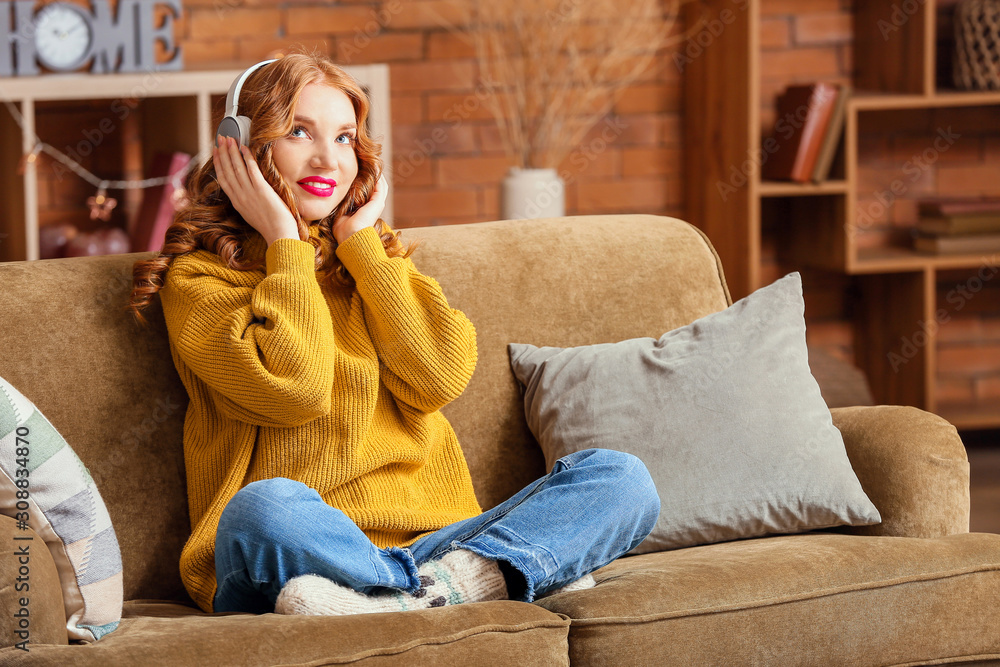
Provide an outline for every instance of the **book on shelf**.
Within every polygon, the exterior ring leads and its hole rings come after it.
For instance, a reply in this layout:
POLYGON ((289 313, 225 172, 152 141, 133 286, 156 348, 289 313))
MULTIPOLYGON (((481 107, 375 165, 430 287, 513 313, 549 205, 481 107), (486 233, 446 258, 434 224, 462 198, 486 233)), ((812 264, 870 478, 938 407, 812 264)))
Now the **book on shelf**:
MULTIPOLYGON (((161 250, 167 229, 173 221, 175 211, 174 202, 175 187, 169 179, 166 183, 144 189, 142 202, 135 220, 130 227, 132 231, 132 252, 157 251, 161 250)), ((154 155, 149 176, 151 178, 173 176, 185 168, 192 158, 189 154, 181 152, 165 153, 161 152, 154 155)))
POLYGON ((836 152, 840 144, 845 122, 847 103, 850 96, 850 86, 845 84, 838 87, 835 104, 819 150, 815 166, 812 173, 812 182, 821 183, 828 179, 836 152))
POLYGON ((939 236, 930 236, 918 234, 914 236, 913 248, 917 251, 938 254, 968 254, 991 253, 1000 251, 1000 232, 985 234, 971 234, 939 236))
POLYGON ((989 214, 976 214, 921 217, 916 224, 917 231, 925 235, 948 236, 978 234, 1000 233, 1000 213, 993 213, 989 214))
POLYGON ((788 180, 804 183, 812 180, 821 149, 836 106, 840 87, 829 82, 789 86, 777 101, 777 118, 774 128, 774 133, 764 144, 765 152, 768 156, 761 173, 766 180, 788 180))
POLYGON ((978 215, 1000 215, 1000 198, 990 197, 967 197, 965 198, 939 198, 923 199, 918 201, 918 212, 921 217, 971 216, 978 215))

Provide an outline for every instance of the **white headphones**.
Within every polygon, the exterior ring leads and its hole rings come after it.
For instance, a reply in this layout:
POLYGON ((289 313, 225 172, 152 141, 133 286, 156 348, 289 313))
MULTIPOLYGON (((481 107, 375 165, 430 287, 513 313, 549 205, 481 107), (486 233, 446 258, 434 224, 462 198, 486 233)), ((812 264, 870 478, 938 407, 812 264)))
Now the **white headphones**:
POLYGON ((227 94, 225 109, 225 116, 218 127, 216 134, 216 144, 220 135, 234 138, 244 146, 249 146, 250 130, 250 118, 238 115, 238 105, 240 92, 243 84, 250 74, 262 67, 278 59, 270 59, 258 63, 248 68, 234 81, 227 94))

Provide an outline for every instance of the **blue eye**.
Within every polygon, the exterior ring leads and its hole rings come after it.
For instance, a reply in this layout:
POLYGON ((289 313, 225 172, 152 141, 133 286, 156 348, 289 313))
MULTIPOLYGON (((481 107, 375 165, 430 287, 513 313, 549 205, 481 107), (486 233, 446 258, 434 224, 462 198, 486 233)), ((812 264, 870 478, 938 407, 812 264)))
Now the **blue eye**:
MULTIPOLYGON (((354 143, 356 139, 355 135, 349 132, 345 132, 338 136, 335 141, 343 145, 350 145, 354 143)), ((308 138, 308 133, 306 128, 301 125, 296 125, 288 135, 289 137, 300 138, 308 138)))

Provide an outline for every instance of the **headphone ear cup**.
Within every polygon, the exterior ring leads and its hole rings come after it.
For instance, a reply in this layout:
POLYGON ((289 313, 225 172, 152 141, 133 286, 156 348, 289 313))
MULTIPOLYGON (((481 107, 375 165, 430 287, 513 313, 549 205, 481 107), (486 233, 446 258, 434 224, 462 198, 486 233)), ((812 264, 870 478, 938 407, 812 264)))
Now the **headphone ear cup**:
POLYGON ((238 123, 240 128, 240 133, 239 140, 242 145, 249 147, 250 135, 250 126, 251 122, 249 117, 240 115, 236 117, 238 123))
POLYGON ((245 146, 249 146, 250 130, 250 119, 246 116, 227 116, 221 121, 216 134, 226 137, 233 137, 241 144, 245 146))
POLYGON ((226 116, 221 122, 217 130, 216 145, 218 147, 218 136, 227 137, 232 137, 239 141, 240 137, 240 127, 235 117, 231 116, 226 116))

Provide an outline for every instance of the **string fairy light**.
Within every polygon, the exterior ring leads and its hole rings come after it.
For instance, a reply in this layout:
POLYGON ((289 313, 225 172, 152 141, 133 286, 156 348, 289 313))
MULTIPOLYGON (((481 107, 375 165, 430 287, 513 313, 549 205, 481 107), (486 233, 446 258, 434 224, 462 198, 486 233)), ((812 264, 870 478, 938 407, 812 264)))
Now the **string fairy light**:
POLYGON ((191 160, 173 175, 136 180, 114 180, 100 178, 61 151, 46 143, 38 141, 29 153, 23 155, 18 170, 18 174, 23 174, 27 165, 36 162, 38 155, 43 152, 50 155, 80 177, 97 188, 97 195, 87 198, 87 205, 91 208, 90 219, 109 220, 112 209, 117 205, 117 200, 107 196, 107 189, 141 189, 159 186, 171 183, 175 193, 183 192, 183 184, 182 180, 191 167, 198 162, 197 157, 191 160))
MULTIPOLYGON (((97 188, 97 193, 86 200, 91 220, 110 220, 112 212, 118 204, 118 200, 108 196, 108 189, 125 190, 137 190, 171 184, 170 201, 176 211, 187 205, 187 194, 183 180, 190 170, 203 162, 206 149, 201 150, 176 172, 167 176, 128 180, 116 180, 99 177, 56 147, 41 140, 32 126, 27 124, 24 116, 5 89, 4 84, 0 80, 0 100, 24 134, 28 126, 33 128, 30 133, 34 140, 31 150, 23 154, 17 166, 17 173, 23 176, 28 170, 37 168, 38 155, 47 153, 85 181, 97 188)), ((0 231, 0 242, 9 235, 0 231)))
POLYGON ((156 177, 138 180, 114 180, 100 178, 85 168, 64 153, 50 145, 39 141, 32 150, 23 156, 22 162, 27 163, 35 161, 39 153, 43 152, 48 154, 65 165, 76 174, 99 189, 141 189, 163 185, 169 182, 176 188, 182 187, 182 178, 198 159, 193 159, 183 168, 171 176, 156 177))
MULTIPOLYGON (((96 195, 87 199, 87 203, 91 210, 90 215, 91 219, 109 220, 112 209, 117 205, 117 200, 107 196, 107 189, 142 189, 164 185, 170 183, 174 189, 173 201, 177 203, 183 200, 184 196, 182 179, 192 167, 201 162, 202 152, 191 159, 186 165, 173 175, 136 180, 116 180, 100 178, 58 149, 42 141, 35 134, 35 143, 31 151, 23 155, 18 166, 18 173, 23 175, 28 165, 35 163, 40 153, 47 153, 97 189, 96 195)), ((19 126, 24 127, 24 117, 0 87, 0 97, 10 113, 19 126)))

